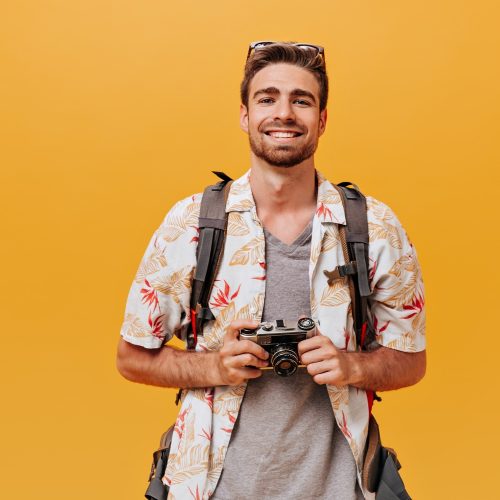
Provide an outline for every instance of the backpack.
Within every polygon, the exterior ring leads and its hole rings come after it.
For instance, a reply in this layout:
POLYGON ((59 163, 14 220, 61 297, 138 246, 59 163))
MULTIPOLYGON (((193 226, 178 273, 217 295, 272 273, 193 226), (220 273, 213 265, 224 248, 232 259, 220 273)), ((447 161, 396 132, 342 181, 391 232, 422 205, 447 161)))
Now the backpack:
MULTIPOLYGON (((209 305, 211 291, 219 268, 224 246, 228 216, 225 209, 232 179, 223 172, 212 171, 221 181, 205 188, 201 202, 199 220, 199 240, 196 254, 197 264, 193 279, 190 303, 190 323, 181 330, 179 336, 186 344, 187 349, 194 349, 206 321, 215 319, 209 305)), ((341 196, 346 218, 346 226, 339 225, 339 232, 345 264, 324 272, 331 286, 335 280, 347 277, 351 299, 354 326, 357 344, 362 350, 366 350, 375 337, 368 315, 368 298, 371 293, 369 282, 369 255, 368 250, 369 240, 366 199, 357 186, 349 182, 342 182, 334 186, 341 196)), ((371 492, 376 492, 376 500, 410 500, 398 471, 401 466, 394 451, 381 445, 378 425, 371 411, 374 400, 382 401, 373 391, 367 391, 370 418, 362 477, 364 488, 371 492)), ((145 495, 148 500, 166 500, 169 488, 160 481, 165 473, 174 424, 161 437, 159 448, 153 454, 153 461, 149 478, 149 486, 145 495)), ((179 389, 175 403, 178 404, 183 390, 179 389)))

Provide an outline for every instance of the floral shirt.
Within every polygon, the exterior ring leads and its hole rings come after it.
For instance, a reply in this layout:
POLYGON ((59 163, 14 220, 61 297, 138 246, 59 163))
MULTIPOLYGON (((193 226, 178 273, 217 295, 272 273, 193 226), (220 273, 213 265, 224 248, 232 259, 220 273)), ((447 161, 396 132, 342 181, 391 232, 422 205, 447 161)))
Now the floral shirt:
MULTIPOLYGON (((196 249, 198 238, 198 222, 201 194, 196 194, 177 203, 169 212, 151 239, 130 289, 121 335, 128 342, 148 348, 160 348, 189 320, 189 302, 192 278, 196 262, 196 249)), ((380 345, 403 351, 414 352, 425 350, 425 316, 423 283, 415 250, 403 228, 390 208, 371 197, 367 197, 369 233, 370 283, 371 289, 370 308, 377 341, 380 345)), ((214 491, 221 473, 227 448, 247 384, 185 390, 176 422, 164 482, 170 486, 169 499, 208 499, 214 491)), ((224 253, 209 303, 216 320, 207 323, 196 347, 197 351, 217 350, 221 347, 225 331, 230 322, 238 318, 261 320, 264 305, 266 270, 264 235, 250 187, 248 172, 232 184, 227 201, 228 225, 224 253)), ((350 304, 349 288, 346 280, 337 280, 330 286, 324 273, 345 263, 338 228, 347 223, 340 195, 330 182, 317 172, 318 183, 317 206, 313 223, 309 270, 312 319, 319 322, 322 334, 328 336, 339 349, 352 351, 357 349, 350 304)), ((369 413, 366 391, 350 386, 329 386, 327 390, 336 420, 350 446, 357 465, 359 480, 368 427, 369 413)), ((366 498, 373 498, 372 494, 364 492, 366 498)))

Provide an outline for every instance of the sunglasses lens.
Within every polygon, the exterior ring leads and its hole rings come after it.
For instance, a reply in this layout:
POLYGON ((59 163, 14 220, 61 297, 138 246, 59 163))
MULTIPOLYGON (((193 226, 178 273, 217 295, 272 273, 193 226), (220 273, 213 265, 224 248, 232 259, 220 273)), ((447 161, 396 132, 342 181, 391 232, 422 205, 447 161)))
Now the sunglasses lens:
POLYGON ((256 51, 256 49, 262 48, 271 44, 276 43, 274 42, 261 42, 257 44, 253 47, 256 51))

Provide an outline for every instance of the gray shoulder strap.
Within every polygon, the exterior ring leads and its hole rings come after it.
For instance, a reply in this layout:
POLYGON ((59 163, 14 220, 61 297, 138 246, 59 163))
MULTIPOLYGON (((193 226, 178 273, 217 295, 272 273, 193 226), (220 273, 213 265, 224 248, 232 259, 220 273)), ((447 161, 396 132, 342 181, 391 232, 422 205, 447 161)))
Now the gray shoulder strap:
POLYGON ((191 301, 191 333, 188 337, 188 349, 196 344, 197 334, 201 334, 203 322, 214 318, 208 303, 214 280, 217 273, 224 246, 227 222, 227 215, 225 210, 227 198, 232 181, 227 175, 219 172, 213 172, 220 177, 222 181, 205 189, 200 206, 199 227, 199 239, 197 251, 197 264, 192 286, 191 301))

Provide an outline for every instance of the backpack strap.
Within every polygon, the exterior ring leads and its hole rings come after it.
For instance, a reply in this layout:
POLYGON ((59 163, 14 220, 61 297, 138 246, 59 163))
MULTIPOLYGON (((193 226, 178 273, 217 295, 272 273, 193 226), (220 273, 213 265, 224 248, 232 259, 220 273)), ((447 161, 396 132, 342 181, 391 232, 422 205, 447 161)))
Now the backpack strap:
POLYGON ((363 350, 366 345, 366 335, 368 323, 368 298, 371 294, 369 282, 369 260, 368 249, 369 241, 366 199, 357 186, 347 182, 343 182, 335 186, 341 196, 346 218, 346 225, 338 227, 346 265, 338 266, 334 271, 325 273, 329 278, 329 283, 346 275, 349 279, 349 286, 351 298, 353 316, 357 345, 363 350))
MULTIPOLYGON (((339 234, 346 264, 338 267, 331 272, 325 271, 330 285, 335 280, 347 276, 350 291, 354 326, 358 348, 364 351, 375 337, 372 326, 369 321, 368 312, 368 299, 371 294, 369 279, 369 239, 366 198, 355 184, 348 182, 343 182, 334 186, 340 194, 344 208, 346 220, 346 226, 339 225, 339 234)), ((370 413, 374 400, 381 401, 380 397, 373 391, 367 391, 368 402, 370 413)))
POLYGON ((193 280, 190 304, 191 320, 186 337, 187 349, 194 349, 197 342, 197 336, 201 334, 204 322, 209 320, 213 320, 214 316, 209 306, 210 295, 219 266, 224 246, 227 224, 226 203, 232 179, 223 172, 213 172, 222 179, 219 183, 207 187, 204 191, 200 207, 199 224, 199 240, 197 250, 197 264, 193 280))

